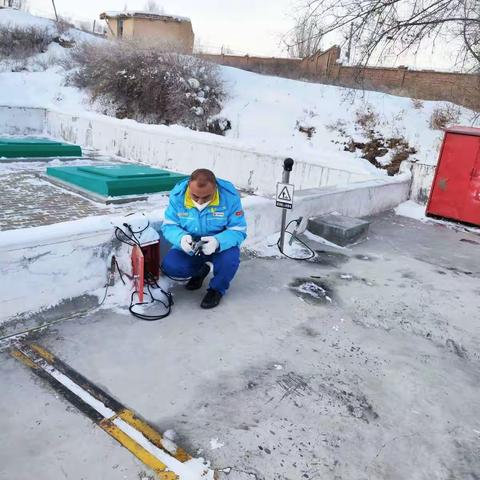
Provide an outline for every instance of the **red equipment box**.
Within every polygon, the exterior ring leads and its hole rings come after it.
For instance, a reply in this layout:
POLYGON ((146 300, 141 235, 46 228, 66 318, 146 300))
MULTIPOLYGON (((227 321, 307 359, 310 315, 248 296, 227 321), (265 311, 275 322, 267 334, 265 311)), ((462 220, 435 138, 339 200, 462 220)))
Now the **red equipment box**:
POLYGON ((426 211, 430 215, 438 216, 480 226, 480 128, 464 127, 453 127, 446 130, 426 211))
POLYGON ((160 247, 158 242, 157 242, 139 247, 138 245, 133 246, 131 255, 133 276, 136 290, 138 292, 139 302, 143 302, 144 290, 144 286, 145 282, 150 283, 154 280, 158 280, 160 272, 159 270, 160 260, 160 247))

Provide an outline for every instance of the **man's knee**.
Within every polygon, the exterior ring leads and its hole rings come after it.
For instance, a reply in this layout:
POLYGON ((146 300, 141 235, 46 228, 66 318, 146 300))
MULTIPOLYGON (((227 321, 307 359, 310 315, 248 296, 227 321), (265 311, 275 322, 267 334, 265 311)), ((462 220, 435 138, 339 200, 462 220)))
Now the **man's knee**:
POLYGON ((217 269, 221 268, 225 268, 230 270, 234 270, 238 269, 240 262, 240 249, 237 247, 233 247, 229 249, 219 253, 216 260, 216 265, 217 269))
POLYGON ((166 255, 162 263, 162 269, 167 275, 178 278, 186 278, 191 276, 192 264, 193 261, 192 258, 183 252, 176 249, 172 248, 166 255))

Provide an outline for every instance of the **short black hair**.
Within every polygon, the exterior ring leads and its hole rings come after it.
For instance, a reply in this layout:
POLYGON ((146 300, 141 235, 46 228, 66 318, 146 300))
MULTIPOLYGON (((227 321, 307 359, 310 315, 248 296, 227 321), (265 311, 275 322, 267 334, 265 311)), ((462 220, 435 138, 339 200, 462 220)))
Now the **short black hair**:
POLYGON ((203 187, 210 183, 211 184, 216 185, 217 181, 215 174, 211 170, 205 169, 196 169, 190 176, 189 183, 193 181, 197 182, 199 185, 199 187, 203 187))

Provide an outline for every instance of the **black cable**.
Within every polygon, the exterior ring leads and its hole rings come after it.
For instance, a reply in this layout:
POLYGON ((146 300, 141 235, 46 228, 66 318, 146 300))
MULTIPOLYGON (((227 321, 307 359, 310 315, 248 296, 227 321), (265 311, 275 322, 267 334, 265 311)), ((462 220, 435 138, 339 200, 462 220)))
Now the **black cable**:
POLYGON ((165 291, 160 287, 155 279, 146 284, 148 292, 143 291, 144 295, 149 295, 151 299, 149 302, 134 302, 134 296, 138 295, 138 291, 132 292, 130 305, 129 308, 130 313, 137 318, 146 321, 155 321, 163 319, 170 315, 172 308, 174 304, 173 298, 171 293, 165 291), (134 307, 144 305, 150 305, 156 302, 162 304, 167 311, 162 314, 152 315, 148 315, 133 311, 134 307), (155 297, 152 292, 152 288, 153 286, 161 292, 167 298, 167 302, 156 298, 155 297))
MULTIPOLYGON (((107 297, 110 285, 107 279, 103 298, 99 304, 82 312, 76 313, 68 317, 64 317, 29 329, 0 337, 0 342, 19 336, 24 335, 47 328, 52 325, 65 321, 88 315, 103 305, 107 297)), ((174 303, 172 296, 169 292, 165 292, 154 279, 155 284, 168 299, 167 303, 154 298, 150 290, 150 285, 147 284, 148 294, 153 300, 147 304, 153 303, 156 301, 162 304, 168 310, 165 314, 152 316, 137 313, 131 310, 136 305, 146 304, 144 303, 133 304, 133 297, 137 292, 132 292, 131 303, 129 310, 133 315, 144 320, 151 321, 158 320, 166 317, 171 313, 171 309, 174 303)), ((121 242, 131 246, 136 245, 142 247, 136 235, 145 231, 151 225, 147 219, 147 225, 138 231, 134 231, 131 226, 125 223, 124 225, 130 232, 133 237, 129 237, 120 227, 115 227, 115 237, 121 242)), ((114 261, 123 284, 126 285, 123 275, 133 281, 133 277, 120 269, 116 257, 114 261)))
MULTIPOLYGON (((143 295, 150 296, 151 300, 147 302, 134 302, 135 295, 139 296, 137 289, 132 293, 129 308, 130 313, 137 318, 146 321, 155 321, 163 319, 170 315, 172 308, 174 304, 172 294, 163 290, 158 284, 155 278, 151 272, 145 272, 144 277, 145 284, 147 288, 147 293, 144 289, 143 295), (164 314, 150 315, 144 314, 139 312, 135 312, 134 308, 143 305, 150 305, 156 303, 161 303, 166 310, 164 314), (152 288, 157 289, 167 298, 166 302, 155 297, 152 292, 152 288)), ((121 227, 115 227, 115 237, 121 242, 130 246, 137 246, 141 248, 141 243, 137 236, 147 230, 151 223, 147 219, 147 223, 144 228, 134 231, 129 223, 123 223, 123 225, 130 233, 129 237, 121 227)), ((122 273, 131 280, 134 278, 121 271, 121 270, 115 258, 116 266, 123 283, 125 284, 122 273)))
POLYGON ((121 280, 124 285, 126 285, 126 283, 124 280, 123 275, 124 275, 131 280, 134 278, 121 270, 117 260, 116 261, 116 257, 114 257, 115 259, 115 264, 121 280))
MULTIPOLYGON (((134 232, 130 224, 124 223, 122 224, 130 230, 132 234, 137 234, 142 233, 148 229, 150 225, 150 222, 147 218, 146 220, 147 224, 146 225, 144 228, 134 232)), ((135 212, 133 212, 131 213, 126 215, 126 217, 131 216, 135 214, 135 212)), ((142 216, 146 218, 144 213, 142 213, 142 216)))
POLYGON ((102 300, 98 305, 97 308, 101 306, 102 306, 105 301, 106 300, 109 287, 109 286, 108 282, 105 286, 105 291, 104 296, 102 300))
POLYGON ((124 231, 124 230, 117 226, 116 228, 115 226, 115 237, 121 242, 130 246, 140 246, 140 242, 137 239, 133 233, 131 238, 124 231))
POLYGON ((285 228, 284 233, 287 233, 306 248, 310 253, 307 257, 293 257, 285 253, 280 245, 280 237, 277 242, 277 247, 281 254, 290 259, 300 261, 308 261, 316 256, 316 252, 308 245, 303 241, 297 237, 294 233, 288 231, 288 227, 294 222, 299 223, 298 220, 294 219, 289 222, 285 228))

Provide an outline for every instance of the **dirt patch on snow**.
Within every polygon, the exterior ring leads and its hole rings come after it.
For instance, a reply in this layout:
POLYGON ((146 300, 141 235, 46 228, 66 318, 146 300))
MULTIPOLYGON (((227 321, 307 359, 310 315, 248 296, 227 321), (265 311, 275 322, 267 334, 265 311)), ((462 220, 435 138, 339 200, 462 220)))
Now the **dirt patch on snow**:
POLYGON ((372 131, 370 139, 366 142, 358 142, 352 139, 345 143, 344 151, 356 152, 358 149, 363 153, 362 158, 366 159, 377 168, 387 170, 388 175, 392 176, 398 173, 402 162, 408 159, 412 155, 417 153, 417 150, 409 145, 406 139, 402 137, 392 137, 385 139, 377 132, 372 131), (378 160, 383 158, 384 161, 378 160))

